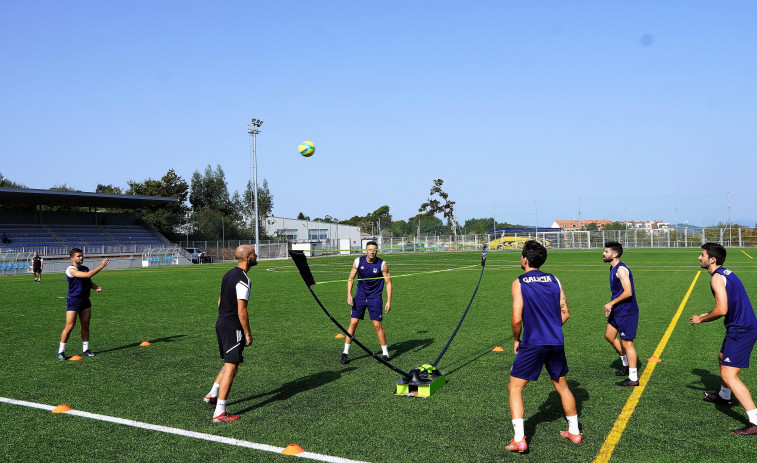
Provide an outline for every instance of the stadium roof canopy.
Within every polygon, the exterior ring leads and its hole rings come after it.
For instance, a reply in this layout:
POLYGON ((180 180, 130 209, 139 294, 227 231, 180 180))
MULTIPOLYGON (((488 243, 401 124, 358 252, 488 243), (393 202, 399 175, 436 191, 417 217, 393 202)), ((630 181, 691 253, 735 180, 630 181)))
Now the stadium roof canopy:
POLYGON ((4 205, 34 208, 41 205, 52 206, 103 208, 138 209, 153 206, 165 206, 179 201, 177 198, 133 195, 126 195, 71 191, 10 188, 0 188, 0 205, 4 205))

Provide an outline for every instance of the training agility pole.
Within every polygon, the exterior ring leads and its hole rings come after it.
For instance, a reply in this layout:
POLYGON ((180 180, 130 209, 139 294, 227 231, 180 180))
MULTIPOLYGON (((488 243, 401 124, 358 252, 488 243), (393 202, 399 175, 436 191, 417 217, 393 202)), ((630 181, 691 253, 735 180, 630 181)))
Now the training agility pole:
MULTIPOLYGON (((289 253, 306 285, 311 294, 319 306, 332 322, 350 339, 369 355, 392 370, 398 373, 404 378, 417 382, 419 379, 419 372, 415 370, 407 372, 397 367, 369 349, 346 330, 329 312, 322 303, 315 293, 312 288, 316 283, 309 266, 304 251, 298 250, 294 250, 289 253)), ((488 246, 484 245, 482 251, 481 264, 481 272, 476 286, 469 303, 464 312, 460 321, 446 344, 436 359, 430 366, 435 368, 450 345, 460 328, 471 306, 479 288, 482 278, 485 266, 488 246)))

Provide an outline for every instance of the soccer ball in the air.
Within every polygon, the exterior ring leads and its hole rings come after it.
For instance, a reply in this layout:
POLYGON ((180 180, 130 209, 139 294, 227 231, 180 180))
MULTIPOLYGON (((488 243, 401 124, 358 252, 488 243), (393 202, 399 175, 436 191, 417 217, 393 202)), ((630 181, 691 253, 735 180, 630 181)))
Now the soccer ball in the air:
POLYGON ((303 141, 299 146, 299 151, 302 156, 309 157, 314 154, 315 148, 314 144, 310 141, 303 141))

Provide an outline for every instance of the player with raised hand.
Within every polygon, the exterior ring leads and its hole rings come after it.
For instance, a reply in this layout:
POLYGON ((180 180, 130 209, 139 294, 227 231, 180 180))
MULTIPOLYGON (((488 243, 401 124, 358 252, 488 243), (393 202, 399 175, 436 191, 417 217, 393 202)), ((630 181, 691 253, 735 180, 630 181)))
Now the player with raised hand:
POLYGON ((715 306, 710 312, 690 317, 690 324, 697 325, 724 317, 726 333, 719 355, 721 382, 720 392, 704 392, 704 400, 722 405, 733 406, 732 394, 745 409, 749 422, 746 426, 732 431, 736 435, 757 435, 757 409, 749 390, 739 377, 740 369, 749 367, 750 356, 757 339, 757 319, 743 284, 733 271, 723 267, 726 256, 726 250, 722 245, 715 243, 704 243, 699 258, 701 267, 707 269, 711 276, 710 284, 712 293, 715 299, 715 306))
POLYGON ((66 344, 73 329, 78 315, 81 324, 82 356, 87 357, 96 356, 89 348, 89 332, 91 316, 91 304, 90 300, 91 288, 99 293, 102 289, 90 279, 109 264, 109 258, 104 258, 99 266, 91 270, 83 264, 84 257, 82 249, 72 247, 70 254, 72 265, 65 270, 68 284, 68 290, 66 304, 66 323, 62 332, 57 356, 57 360, 67 360, 65 353, 66 344))

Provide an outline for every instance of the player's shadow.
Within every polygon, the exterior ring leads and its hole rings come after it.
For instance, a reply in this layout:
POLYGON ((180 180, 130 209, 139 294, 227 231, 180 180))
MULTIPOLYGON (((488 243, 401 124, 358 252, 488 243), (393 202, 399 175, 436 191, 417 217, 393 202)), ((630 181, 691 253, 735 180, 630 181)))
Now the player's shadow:
MULTIPOLYGON (((694 368, 691 373, 700 377, 699 382, 701 386, 696 385, 696 382, 686 385, 687 388, 700 391, 720 391, 721 381, 721 377, 707 370, 694 368)), ((725 405, 717 404, 711 404, 720 411, 725 414, 736 420, 741 421, 747 424, 744 415, 733 410, 732 408, 725 405)), ((704 400, 702 396, 697 397, 707 404, 704 400)), ((733 401, 738 404, 738 401, 732 396, 733 401)))
MULTIPOLYGON (((427 338, 423 339, 419 339, 409 340, 391 344, 388 349, 390 352, 392 360, 410 351, 421 351, 432 345, 435 341, 431 338, 427 338)), ((365 354, 354 358, 350 361, 365 358, 369 358, 373 357, 364 352, 365 354)))
MULTIPOLYGON (((524 423, 524 427, 525 435, 530 436, 535 435, 536 428, 541 424, 547 422, 552 422, 556 420, 565 420, 565 415, 559 395, 556 391, 552 390, 545 401, 540 406, 538 412, 529 418, 524 423)), ((588 391, 580 387, 579 381, 568 380, 569 387, 574 396, 579 416, 581 415, 582 403, 590 399, 588 391)), ((525 387, 524 394, 528 394, 528 386, 525 387)), ((567 422, 565 424, 567 430, 567 422)))
POLYGON ((234 401, 229 403, 230 405, 242 403, 267 397, 267 399, 239 411, 239 413, 245 413, 257 409, 274 402, 283 400, 287 400, 297 394, 305 391, 317 388, 337 380, 344 374, 358 369, 354 367, 350 367, 334 371, 325 371, 308 375, 293 381, 285 383, 278 388, 273 390, 234 401))
POLYGON ((407 352, 414 351, 421 351, 427 348, 433 344, 434 340, 431 338, 421 339, 409 340, 396 343, 392 344, 389 349, 391 354, 393 358, 398 357, 407 352))
MULTIPOLYGON (((176 335, 159 338, 147 340, 152 344, 164 342, 173 342, 188 335, 180 334, 182 335, 176 335)), ((136 342, 133 343, 109 349, 102 350, 98 350, 97 353, 100 354, 136 347, 139 347, 141 343, 136 342)))
POLYGON ((696 369, 692 369, 692 373, 700 377, 698 382, 695 381, 685 387, 701 391, 713 391, 711 390, 719 391, 721 380, 720 376, 713 373, 707 370, 694 368, 696 369))

